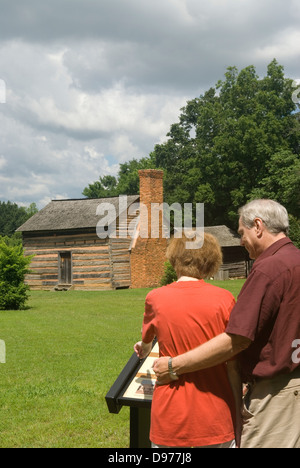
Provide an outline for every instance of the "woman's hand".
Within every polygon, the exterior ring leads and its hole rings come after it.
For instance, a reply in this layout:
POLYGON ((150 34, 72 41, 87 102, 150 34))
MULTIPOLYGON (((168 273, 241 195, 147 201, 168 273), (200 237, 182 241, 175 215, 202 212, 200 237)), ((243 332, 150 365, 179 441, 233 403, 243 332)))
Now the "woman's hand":
POLYGON ((143 359, 147 357, 151 351, 152 349, 152 343, 147 344, 141 341, 138 341, 134 346, 134 350, 139 358, 139 359, 143 359))

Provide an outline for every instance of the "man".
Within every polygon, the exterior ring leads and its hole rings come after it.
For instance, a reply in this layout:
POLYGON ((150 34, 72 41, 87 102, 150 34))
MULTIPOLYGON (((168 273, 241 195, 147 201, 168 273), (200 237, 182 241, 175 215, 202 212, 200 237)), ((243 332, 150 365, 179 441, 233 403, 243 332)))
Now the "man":
POLYGON ((249 391, 245 399, 244 417, 246 417, 242 436, 241 448, 300 448, 300 363, 299 354, 295 348, 300 341, 300 250, 295 247, 287 236, 289 227, 288 214, 285 208, 273 200, 255 200, 240 209, 239 230, 242 245, 247 249, 251 258, 256 260, 252 270, 240 293, 237 303, 232 312, 226 332, 193 350, 172 359, 165 357, 155 362, 154 369, 160 383, 168 383, 170 373, 178 375, 215 366, 239 354, 243 382, 249 383, 249 391))

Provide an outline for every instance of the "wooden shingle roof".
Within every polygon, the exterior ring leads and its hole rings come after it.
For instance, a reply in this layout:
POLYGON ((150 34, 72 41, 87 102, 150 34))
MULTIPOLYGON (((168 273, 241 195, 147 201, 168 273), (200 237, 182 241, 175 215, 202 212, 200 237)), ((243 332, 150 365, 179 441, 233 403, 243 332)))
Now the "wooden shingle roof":
MULTIPOLYGON (((114 197, 112 198, 90 199, 60 200, 55 200, 50 203, 21 226, 17 231, 22 232, 58 231, 63 230, 69 230, 95 228, 102 216, 97 215, 97 207, 103 203, 108 203, 114 206, 116 213, 116 218, 120 216, 119 209, 119 197, 114 197)), ((135 195, 133 196, 127 196, 127 207, 134 203, 139 201, 139 195, 135 195)))
POLYGON ((206 232, 216 237, 222 247, 231 247, 240 246, 240 238, 237 233, 232 230, 228 227, 224 225, 220 225, 222 226, 217 226, 205 227, 205 232, 206 232))
MULTIPOLYGON (((52 231, 60 231, 82 229, 96 229, 97 224, 100 220, 101 216, 97 215, 97 209, 100 204, 107 203, 114 205, 117 219, 120 215, 119 208, 119 197, 111 197, 113 198, 90 199, 55 200, 50 203, 16 230, 24 233, 52 231)), ((240 239, 236 232, 224 225, 219 226, 213 226, 205 227, 205 232, 212 234, 217 238, 222 247, 227 247, 240 246, 240 239)), ((127 196, 127 208, 134 203, 139 202, 139 195, 127 196)))

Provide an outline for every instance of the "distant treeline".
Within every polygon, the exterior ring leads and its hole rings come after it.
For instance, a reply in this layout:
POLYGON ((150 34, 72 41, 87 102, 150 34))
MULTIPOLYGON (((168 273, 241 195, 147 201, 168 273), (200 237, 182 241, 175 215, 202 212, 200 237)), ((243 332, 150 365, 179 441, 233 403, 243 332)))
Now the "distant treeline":
POLYGON ((9 202, 0 202, 0 238, 4 238, 6 243, 12 245, 18 244, 22 236, 15 231, 38 211, 36 204, 32 203, 28 208, 24 207, 20 207, 15 203, 9 202))

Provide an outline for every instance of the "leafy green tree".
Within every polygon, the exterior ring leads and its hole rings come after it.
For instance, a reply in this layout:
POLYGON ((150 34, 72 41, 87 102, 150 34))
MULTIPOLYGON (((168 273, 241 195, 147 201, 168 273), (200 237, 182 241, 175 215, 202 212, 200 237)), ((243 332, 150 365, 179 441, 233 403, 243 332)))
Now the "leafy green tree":
MULTIPOLYGON (((228 67, 224 78, 202 95, 188 102, 181 111, 178 122, 172 124, 165 143, 156 145, 150 156, 139 161, 134 160, 121 165, 114 189, 114 195, 138 193, 138 169, 147 168, 159 168, 164 170, 164 193, 166 203, 205 203, 205 225, 225 224, 236 229, 238 208, 254 196, 263 195, 274 198, 286 205, 292 216, 299 220, 299 175, 298 171, 300 150, 300 120, 296 105, 292 98, 294 89, 292 80, 285 77, 284 69, 275 59, 269 64, 266 77, 259 77, 254 66, 250 66, 240 71, 235 67, 228 67)), ((111 196, 110 188, 104 187, 107 196, 111 196)))
POLYGON ((28 296, 29 287, 24 283, 25 275, 29 273, 29 267, 32 257, 25 257, 23 249, 21 246, 11 247, 2 241, 0 243, 0 310, 19 310, 25 307, 28 296))
POLYGON ((139 178, 138 171, 144 169, 155 169, 156 167, 151 158, 152 157, 144 158, 138 161, 135 159, 126 163, 120 165, 118 176, 118 195, 135 195, 139 193, 139 178))
POLYGON ((251 191, 249 199, 262 198, 269 198, 277 200, 285 206, 290 214, 296 217, 300 218, 300 157, 290 151, 283 150, 273 155, 266 164, 267 173, 265 177, 259 182, 258 186, 251 191))
POLYGON ((295 245, 300 249, 300 219, 291 215, 289 216, 290 226, 290 231, 289 236, 295 245))
POLYGON ((15 233, 16 229, 19 227, 38 211, 36 204, 32 203, 29 208, 21 207, 14 203, 9 201, 7 202, 0 202, 0 236, 5 236, 12 237, 15 233))
POLYGON ((3 242, 7 245, 11 247, 20 246, 22 246, 22 234, 19 232, 16 233, 9 237, 10 236, 0 236, 0 243, 3 242))
POLYGON ((36 203, 31 203, 28 208, 25 208, 26 214, 27 212, 28 219, 34 215, 38 213, 39 210, 38 209, 36 203))
POLYGON ((290 217, 290 237, 298 248, 300 248, 300 161, 300 157, 290 151, 282 151, 274 154, 267 163, 266 167, 268 171, 266 177, 261 180, 257 187, 253 189, 249 197, 249 200, 257 198, 271 198, 283 204, 288 210, 290 217))
POLYGON ((89 198, 95 198, 112 197, 117 196, 117 179, 112 176, 106 176, 98 178, 99 180, 92 184, 91 184, 83 190, 83 195, 89 198))
POLYGON ((120 165, 118 176, 118 178, 111 176, 100 177, 98 181, 90 185, 83 190, 83 195, 89 198, 94 198, 115 197, 121 195, 134 195, 139 193, 139 181, 138 170, 143 169, 156 168, 150 157, 148 158, 144 158, 139 161, 134 159, 130 161, 120 165))
POLYGON ((160 285, 162 286, 166 286, 178 280, 177 275, 174 269, 169 261, 166 261, 164 265, 164 274, 161 280, 160 285))
POLYGON ((205 202, 205 215, 206 224, 226 224, 236 227, 238 207, 246 202, 250 193, 263 180, 269 176, 271 170, 270 161, 274 154, 284 151, 300 156, 296 152, 299 141, 299 122, 294 112, 296 107, 292 99, 293 81, 285 78, 283 67, 274 60, 268 67, 267 77, 262 78, 258 77, 254 66, 250 66, 239 72, 236 67, 229 67, 225 75, 225 80, 219 82, 202 96, 191 101, 182 109, 178 124, 172 124, 167 143, 156 146, 152 157, 159 166, 166 170, 165 191, 168 202, 205 202))
POLYGON ((290 231, 289 236, 298 249, 300 249, 300 218, 296 218, 295 216, 290 215, 290 231))
POLYGON ((22 207, 18 207, 18 205, 9 201, 7 202, 0 202, 0 235, 5 236, 9 236, 13 235, 17 228, 23 224, 28 218, 26 211, 26 209, 22 207))

